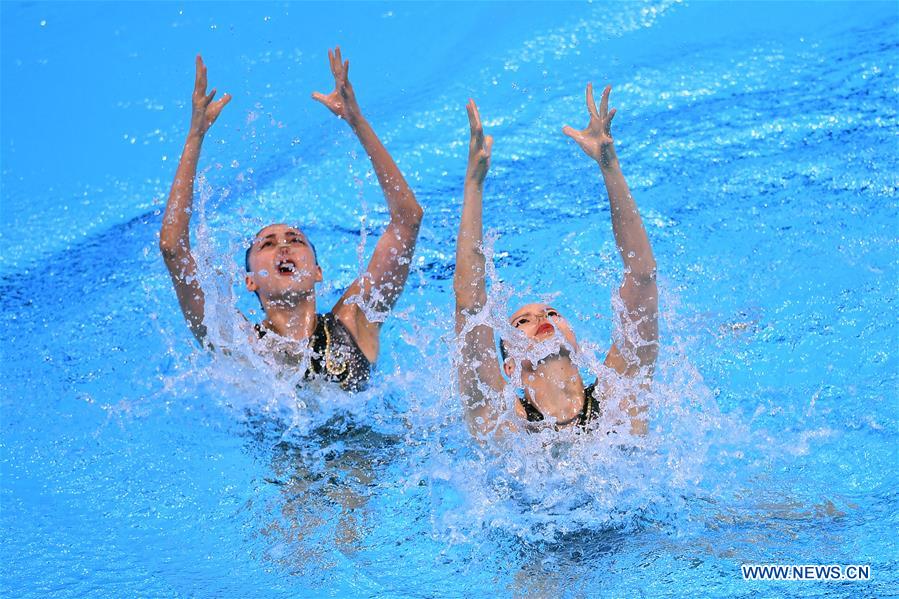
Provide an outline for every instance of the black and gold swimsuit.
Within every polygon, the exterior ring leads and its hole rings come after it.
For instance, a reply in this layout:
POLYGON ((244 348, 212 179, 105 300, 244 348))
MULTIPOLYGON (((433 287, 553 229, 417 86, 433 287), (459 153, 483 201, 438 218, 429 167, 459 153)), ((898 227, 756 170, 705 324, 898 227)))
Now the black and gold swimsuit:
MULTIPOLYGON (((345 391, 360 391, 366 388, 371 372, 372 365, 357 344, 355 340, 346 328, 331 312, 317 315, 316 327, 310 339, 312 354, 310 365, 303 378, 308 381, 321 377, 328 381, 338 383, 345 391)), ((255 324, 255 329, 261 339, 268 331, 259 324, 255 324)))
MULTIPOLYGON (((572 422, 581 427, 585 427, 590 421, 600 416, 601 410, 599 403, 595 396, 596 383, 595 382, 584 389, 584 402, 581 410, 577 417, 572 422)), ((528 400, 526 395, 518 398, 525 411, 528 422, 539 422, 544 420, 544 416, 535 405, 528 400)))

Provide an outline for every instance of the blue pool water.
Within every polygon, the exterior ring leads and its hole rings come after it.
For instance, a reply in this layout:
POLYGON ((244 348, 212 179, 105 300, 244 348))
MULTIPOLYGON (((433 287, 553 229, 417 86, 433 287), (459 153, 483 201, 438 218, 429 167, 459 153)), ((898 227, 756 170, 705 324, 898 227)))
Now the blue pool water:
POLYGON ((899 588, 897 456, 897 250, 899 169, 896 67, 899 17, 895 3, 653 3, 244 4, 240 3, 2 3, 2 227, 0 233, 3 375, 0 384, 0 592, 5 596, 395 597, 888 596, 899 588), (626 451, 600 438, 541 432, 499 452, 470 441, 453 386, 451 281, 467 139, 466 100, 474 97, 495 143, 484 208, 497 270, 492 293, 503 306, 548 297, 569 315, 590 359, 601 359, 611 334, 611 298, 621 273, 597 170, 560 131, 563 125, 584 126, 583 87, 611 82, 618 152, 651 237, 661 274, 662 346, 648 437, 626 451), (235 96, 204 144, 194 232, 217 337, 224 343, 236 324, 235 306, 257 320, 255 301, 239 285, 243 243, 265 222, 300 223, 316 244, 325 274, 319 305, 328 307, 358 272, 387 216, 376 180, 349 129, 308 97, 331 88, 325 50, 342 45, 361 105, 416 192, 427 213, 407 290, 384 331, 378 373, 366 394, 296 390, 286 376, 240 352, 222 357, 199 352, 185 326, 156 246, 161 214, 188 122, 194 54, 203 52, 212 85, 235 96), (868 582, 746 582, 739 570, 744 563, 871 565, 868 582))

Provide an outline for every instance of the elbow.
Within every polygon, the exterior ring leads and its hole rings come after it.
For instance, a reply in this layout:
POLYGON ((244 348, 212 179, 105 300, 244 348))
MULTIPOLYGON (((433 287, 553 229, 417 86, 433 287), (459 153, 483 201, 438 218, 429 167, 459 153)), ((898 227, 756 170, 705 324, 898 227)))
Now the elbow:
POLYGON ((416 201, 413 194, 411 197, 410 207, 406 210, 404 212, 400 220, 400 224, 405 227, 416 232, 419 230, 424 216, 424 210, 416 201))
POLYGON ((648 284, 655 284, 657 277, 657 272, 655 268, 653 269, 636 273, 636 278, 638 282, 645 285, 648 284))
POLYGON ((164 230, 159 239, 159 248, 162 255, 166 262, 173 261, 187 251, 187 248, 181 239, 167 235, 164 230))
POLYGON ((170 240, 164 233, 160 235, 159 244, 159 249, 164 258, 169 258, 174 257, 176 250, 177 244, 170 240))
POLYGON ((393 226, 401 228, 408 231, 417 232, 421 224, 424 214, 424 210, 417 201, 414 194, 411 189, 407 189, 398 196, 394 196, 393 201, 390 202, 390 219, 393 226))
POLYGON ((412 205, 409 211, 409 219, 417 225, 415 226, 420 226, 423 219, 424 213, 422 206, 418 203, 412 194, 412 205))
POLYGON ((648 260, 642 261, 638 264, 631 267, 629 275, 637 282, 643 284, 655 283, 657 275, 657 267, 654 258, 650 257, 648 260))

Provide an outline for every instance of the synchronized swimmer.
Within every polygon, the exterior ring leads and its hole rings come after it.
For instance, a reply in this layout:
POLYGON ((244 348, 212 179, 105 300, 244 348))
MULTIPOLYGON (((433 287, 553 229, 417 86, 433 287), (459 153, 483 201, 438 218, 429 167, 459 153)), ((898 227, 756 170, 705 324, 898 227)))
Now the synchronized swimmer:
MULTIPOLYGON (((271 333, 278 338, 307 343, 312 357, 304 378, 320 378, 337 383, 346 390, 357 391, 365 387, 379 352, 382 320, 395 304, 405 285, 423 214, 414 194, 390 155, 362 114, 348 76, 349 62, 342 59, 340 48, 327 52, 336 88, 329 94, 313 93, 312 97, 350 125, 371 161, 388 204, 390 221, 377 243, 367 268, 349 287, 328 313, 317 314, 315 285, 324 279, 313 244, 302 230, 288 224, 271 224, 260 230, 245 252, 246 288, 257 295, 267 318, 254 325, 250 340, 255 344, 271 333)), ((190 249, 189 221, 192 207, 193 190, 201 146, 206 133, 231 99, 230 94, 214 101, 216 90, 207 93, 207 70, 201 57, 197 56, 190 128, 168 200, 160 236, 160 247, 182 310, 191 331, 201 344, 207 345, 207 330, 204 324, 205 298, 197 277, 197 266, 190 249)), ((300 363, 304 352, 284 351, 287 362, 300 363)))
MULTIPOLYGON (((502 411, 497 402, 507 384, 524 390, 514 408, 524 429, 549 419, 556 427, 585 426, 600 414, 604 405, 616 394, 620 407, 629 414, 633 434, 646 433, 645 410, 635 393, 614 393, 611 385, 598 379, 586 387, 572 356, 579 350, 576 337, 568 321, 552 306, 534 303, 522 306, 508 319, 518 338, 499 341, 503 369, 510 382, 504 380, 496 354, 495 332, 489 324, 468 321, 486 307, 485 258, 482 245, 482 207, 483 187, 490 163, 493 140, 484 134, 477 106, 472 99, 467 106, 470 125, 469 160, 464 184, 462 220, 458 231, 454 285, 456 304, 456 333, 460 335, 461 353, 458 378, 468 425, 476 436, 520 428, 514 421, 500 418, 502 411)), ((607 109, 611 86, 604 89, 598 112, 590 83, 585 91, 590 123, 581 131, 566 126, 562 130, 598 163, 609 198, 614 235, 626 271, 619 291, 624 307, 620 339, 609 349, 604 366, 634 381, 644 390, 650 386, 658 351, 658 301, 655 260, 636 205, 622 173, 611 134, 611 123, 616 111, 607 109)))
MULTIPOLYGON (((658 352, 658 297, 655 260, 640 215, 621 170, 611 134, 611 123, 617 111, 607 109, 611 87, 605 87, 598 110, 589 83, 586 92, 589 123, 584 130, 563 127, 563 133, 573 139, 599 166, 610 203, 614 236, 624 265, 620 330, 605 359, 605 365, 628 383, 618 386, 604 379, 585 385, 574 359, 580 349, 570 324, 554 307, 534 303, 520 307, 508 319, 515 335, 498 341, 501 358, 497 358, 495 329, 479 314, 487 307, 486 268, 483 246, 482 197, 492 151, 492 137, 485 136, 475 101, 469 100, 470 143, 454 277, 456 330, 461 347, 458 380, 467 422, 475 437, 546 426, 587 428, 611 400, 629 415, 632 433, 646 433, 645 407, 638 398, 650 388, 658 352), (504 418, 499 399, 507 385, 523 391, 514 404, 515 418, 504 418)), ((322 378, 352 392, 364 389, 378 355, 381 324, 398 299, 406 282, 423 214, 409 185, 361 112, 348 77, 349 65, 338 48, 328 54, 336 89, 327 95, 314 92, 313 97, 350 125, 372 162, 390 211, 390 222, 378 241, 367 269, 354 281, 329 312, 317 314, 315 286, 324 277, 313 245, 301 229, 285 224, 271 224, 259 231, 246 251, 246 288, 258 296, 266 319, 251 326, 250 341, 258 351, 280 352, 282 360, 299 366, 302 354, 311 356, 304 379, 322 378), (262 341, 265 337, 288 341, 305 350, 298 353, 262 341)), ((198 55, 190 127, 163 218, 159 244, 189 329, 204 347, 209 345, 204 319, 205 301, 190 247, 189 224, 197 166, 203 139, 231 97, 214 100, 216 90, 207 93, 207 69, 198 55)))

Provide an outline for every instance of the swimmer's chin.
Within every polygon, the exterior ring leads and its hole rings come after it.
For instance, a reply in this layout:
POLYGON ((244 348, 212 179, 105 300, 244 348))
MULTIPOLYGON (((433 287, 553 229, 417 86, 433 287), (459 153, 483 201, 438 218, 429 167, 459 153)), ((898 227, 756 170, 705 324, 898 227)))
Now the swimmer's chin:
POLYGON ((539 365, 559 359, 565 358, 570 359, 575 350, 565 341, 554 335, 554 336, 546 340, 534 344, 526 354, 525 359, 533 364, 539 365))
POLYGON ((293 281, 300 282, 305 280, 312 276, 313 272, 306 270, 301 270, 292 272, 289 278, 293 281))

